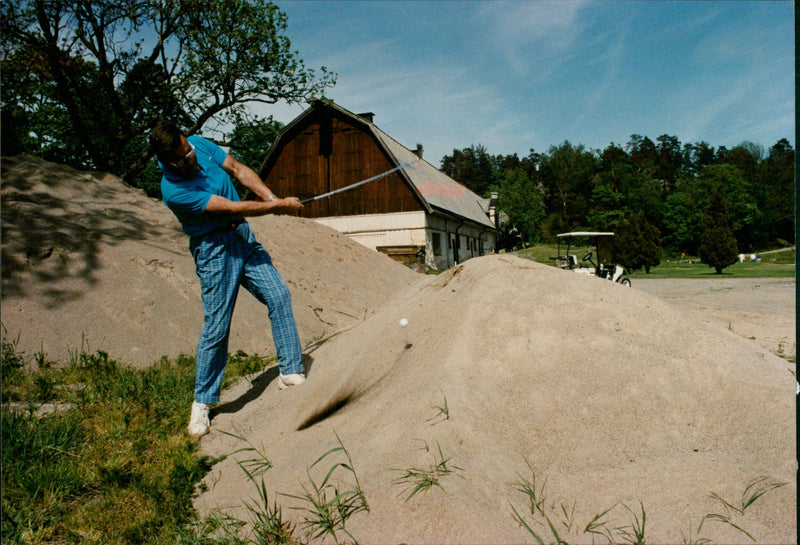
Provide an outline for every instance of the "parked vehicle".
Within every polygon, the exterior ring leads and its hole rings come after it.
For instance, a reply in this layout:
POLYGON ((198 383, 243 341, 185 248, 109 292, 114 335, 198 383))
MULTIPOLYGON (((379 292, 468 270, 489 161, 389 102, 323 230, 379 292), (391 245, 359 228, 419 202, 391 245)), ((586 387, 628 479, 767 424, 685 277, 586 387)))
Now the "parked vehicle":
POLYGON ((613 242, 614 232, 596 232, 580 231, 576 232, 562 233, 557 235, 558 245, 558 255, 553 258, 558 266, 563 269, 573 270, 578 273, 594 276, 616 282, 626 286, 631 286, 631 281, 625 274, 624 267, 615 263, 613 258, 614 246, 613 242), (588 245, 590 249, 579 262, 576 255, 569 252, 577 247, 585 249, 588 245), (565 250, 562 254, 562 243, 565 243, 565 250), (593 257, 597 259, 596 264, 593 257))

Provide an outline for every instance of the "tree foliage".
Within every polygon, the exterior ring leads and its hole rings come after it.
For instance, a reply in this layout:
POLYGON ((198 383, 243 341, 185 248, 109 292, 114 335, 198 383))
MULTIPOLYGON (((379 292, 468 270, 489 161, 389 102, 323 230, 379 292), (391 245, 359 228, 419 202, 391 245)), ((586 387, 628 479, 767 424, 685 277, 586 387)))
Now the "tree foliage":
MULTIPOLYGON (((527 239, 552 241, 557 233, 576 230, 619 231, 617 249, 628 256, 623 263, 628 269, 649 268, 658 263, 664 253, 698 255, 701 245, 710 243, 702 219, 707 213, 707 202, 710 192, 716 189, 729 212, 730 230, 738 247, 750 251, 794 243, 794 172, 795 152, 786 138, 780 140, 767 152, 760 146, 747 141, 733 148, 715 147, 706 142, 682 144, 676 136, 662 135, 654 140, 634 133, 626 145, 612 143, 604 149, 592 151, 566 141, 542 154, 531 152, 528 157, 490 155, 481 145, 455 152, 442 160, 445 172, 470 188, 485 187, 486 178, 493 180, 487 191, 500 191, 499 201, 525 203, 519 191, 528 191, 532 207, 541 199, 544 215, 535 237, 526 234, 527 239), (514 170, 525 171, 531 185, 510 183, 519 179, 514 170), (479 172, 482 182, 475 184, 470 177, 479 172)), ((508 210, 503 210, 510 223, 504 227, 517 233, 516 245, 521 244, 519 228, 512 224, 508 210)))
POLYGON ((444 156, 440 167, 443 172, 455 180, 463 184, 480 196, 487 197, 493 177, 494 166, 493 159, 481 144, 460 150, 453 150, 453 156, 444 156))
POLYGON ((335 76, 322 67, 318 73, 305 67, 286 34, 287 18, 273 3, 256 0, 208 0, 203 2, 155 0, 2 0, 2 140, 18 153, 31 153, 79 167, 110 171, 130 181, 146 167, 150 154, 145 143, 147 133, 163 115, 184 126, 187 134, 249 123, 251 115, 245 106, 254 103, 298 102, 309 99, 335 83, 335 76))
POLYGON ((736 240, 734 236, 732 225, 732 219, 721 193, 720 188, 714 186, 709 195, 706 208, 701 220, 701 226, 703 233, 699 253, 701 260, 710 267, 714 268, 717 274, 721 274, 722 270, 736 262, 738 253, 736 240))
POLYGON ((500 185, 498 207, 501 212, 505 213, 508 219, 507 225, 519 236, 520 243, 524 247, 539 240, 540 225, 545 216, 543 198, 534 183, 523 169, 517 168, 505 172, 500 185))
POLYGON ((622 215, 614 229, 615 235, 615 257, 618 263, 631 272, 644 268, 646 272, 650 273, 650 268, 657 266, 660 262, 662 250, 660 242, 660 234, 658 229, 648 221, 643 211, 639 210, 622 215))

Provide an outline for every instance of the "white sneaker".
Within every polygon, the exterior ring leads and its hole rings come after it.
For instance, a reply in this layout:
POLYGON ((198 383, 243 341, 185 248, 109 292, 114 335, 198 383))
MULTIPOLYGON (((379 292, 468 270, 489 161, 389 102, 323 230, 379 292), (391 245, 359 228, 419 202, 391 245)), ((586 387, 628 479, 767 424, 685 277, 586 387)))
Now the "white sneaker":
POLYGON ((204 436, 209 430, 210 423, 209 419, 210 405, 194 402, 193 401, 190 420, 188 427, 189 434, 196 437, 204 436))
POLYGON ((278 388, 282 390, 293 386, 302 384, 306 379, 304 374, 300 373, 301 374, 289 374, 287 375, 279 374, 278 381, 278 388))

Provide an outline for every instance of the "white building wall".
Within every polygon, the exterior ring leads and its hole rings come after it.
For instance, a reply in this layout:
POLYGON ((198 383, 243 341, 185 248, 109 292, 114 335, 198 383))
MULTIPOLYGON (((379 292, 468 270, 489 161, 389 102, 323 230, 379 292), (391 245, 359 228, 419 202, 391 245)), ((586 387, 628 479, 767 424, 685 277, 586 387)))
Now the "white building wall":
POLYGON ((425 211, 414 211, 401 213, 315 218, 317 222, 335 229, 368 248, 375 250, 379 247, 414 247, 425 248, 425 265, 439 270, 443 270, 474 257, 495 252, 495 234, 491 231, 443 216, 435 215, 427 215, 425 211))
POLYGON ((371 249, 384 246, 425 246, 425 211, 408 212, 387 214, 372 214, 353 216, 328 217, 314 219, 319 223, 334 228, 354 240, 371 249))

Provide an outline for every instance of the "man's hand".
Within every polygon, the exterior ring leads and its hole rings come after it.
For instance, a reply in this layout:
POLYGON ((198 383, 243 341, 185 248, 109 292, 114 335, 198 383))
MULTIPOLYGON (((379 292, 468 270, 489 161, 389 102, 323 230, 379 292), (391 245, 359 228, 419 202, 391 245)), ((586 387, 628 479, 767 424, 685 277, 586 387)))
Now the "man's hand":
POLYGON ((288 197, 281 199, 273 199, 272 203, 276 203, 280 202, 280 207, 285 209, 288 212, 296 212, 300 211, 304 207, 300 200, 296 197, 288 197))

